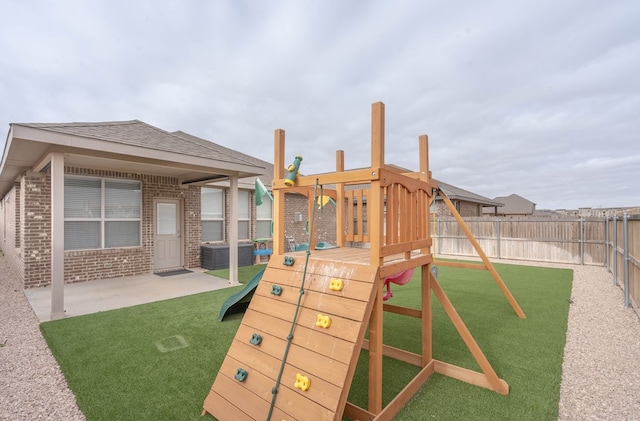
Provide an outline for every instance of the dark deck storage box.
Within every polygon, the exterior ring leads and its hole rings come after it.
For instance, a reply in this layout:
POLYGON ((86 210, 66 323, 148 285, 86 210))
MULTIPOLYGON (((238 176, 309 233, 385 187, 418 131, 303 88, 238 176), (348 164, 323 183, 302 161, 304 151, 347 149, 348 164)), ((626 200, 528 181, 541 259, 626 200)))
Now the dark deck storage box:
MULTIPOLYGON (((209 245, 201 246, 201 267, 208 270, 219 269, 225 269, 229 268, 229 244, 221 244, 219 245, 209 245)), ((254 247, 252 243, 238 244, 238 266, 248 266, 254 264, 254 259, 253 255, 254 247)))

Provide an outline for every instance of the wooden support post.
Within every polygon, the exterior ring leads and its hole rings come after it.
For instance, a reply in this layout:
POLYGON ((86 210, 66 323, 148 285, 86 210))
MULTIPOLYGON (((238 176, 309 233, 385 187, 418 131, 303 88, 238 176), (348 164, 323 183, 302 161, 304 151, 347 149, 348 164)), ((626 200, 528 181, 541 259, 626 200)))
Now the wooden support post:
POLYGON ((381 102, 372 103, 372 115, 371 138, 371 168, 380 168, 384 166, 385 154, 385 105, 381 102))
POLYGON ((383 283, 379 281, 375 287, 376 291, 369 326, 369 354, 368 377, 368 411, 377 414, 382 410, 383 406, 382 397, 384 344, 383 343, 383 283))
POLYGON ((431 289, 431 270, 432 264, 421 266, 421 313, 422 345, 421 355, 422 357, 422 367, 424 367, 433 360, 432 347, 432 312, 431 289))
POLYGON ((428 140, 428 135, 420 135, 419 138, 419 164, 420 180, 430 180, 429 171, 429 163, 428 140))
POLYGON ((486 255, 479 244, 451 201, 444 192, 440 191, 440 195, 452 214, 455 218, 476 251, 500 288, 515 312, 521 318, 526 318, 526 316, 515 299, 510 292, 486 255))
MULTIPOLYGON (((279 255, 284 254, 285 250, 284 235, 284 190, 280 189, 273 189, 273 214, 272 216, 274 225, 273 240, 273 255, 279 255)), ((281 129, 276 129, 274 135, 274 180, 282 180, 284 176, 285 131, 281 129)))
MULTIPOLYGON (((344 183, 336 183, 336 241, 338 247, 344 247, 345 245, 345 204, 344 183)), ((336 153, 336 172, 339 173, 344 172, 344 151, 339 149, 336 153)), ((353 204, 349 202, 346 206, 353 206, 353 204)))
MULTIPOLYGON (((431 280, 431 287, 446 313, 475 359, 485 376, 491 389, 502 395, 508 394, 509 388, 507 383, 498 377, 491 365, 450 301, 441 287, 433 275, 429 273, 431 280)), ((459 375, 455 377, 468 383, 486 386, 477 382, 475 372, 464 370, 455 370, 459 375), (468 373, 468 378, 458 373, 468 373)), ((436 372, 447 375, 451 375, 448 373, 443 373, 438 370, 438 365, 436 365, 436 372)))
MULTIPOLYGON (((428 135, 421 135, 419 138, 419 179, 428 182, 431 180, 431 174, 429 168, 428 135)), ((427 216, 426 221, 420 221, 424 223, 426 228, 426 234, 427 238, 431 238, 431 223, 430 206, 433 196, 431 200, 428 200, 426 206, 427 206, 426 213, 427 216)), ((424 255, 430 251, 426 249, 422 249, 421 251, 424 255)))
MULTIPOLYGON (((382 374, 383 352, 383 286, 382 279, 378 278, 378 282, 369 327, 369 366, 368 411, 377 414, 382 410, 382 374)), ((383 245, 384 198, 382 186, 380 180, 376 180, 371 183, 367 207, 369 219, 370 257, 370 265, 380 267, 384 264, 381 250, 383 245)), ((384 165, 384 103, 379 102, 372 104, 371 158, 371 171, 379 171, 384 165)))

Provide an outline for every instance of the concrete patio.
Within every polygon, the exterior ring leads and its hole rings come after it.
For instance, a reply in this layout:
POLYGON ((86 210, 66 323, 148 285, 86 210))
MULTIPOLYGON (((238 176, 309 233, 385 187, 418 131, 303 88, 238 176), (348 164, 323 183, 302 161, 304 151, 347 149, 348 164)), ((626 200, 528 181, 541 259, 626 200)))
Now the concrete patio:
MULTIPOLYGON (((152 273, 133 276, 107 279, 85 282, 65 284, 64 291, 64 307, 66 317, 71 317, 111 310, 221 289, 232 286, 228 280, 208 275, 201 268, 193 268, 192 272, 162 277, 152 273)), ((51 320, 51 286, 46 287, 25 289, 24 293, 40 323, 51 320)))

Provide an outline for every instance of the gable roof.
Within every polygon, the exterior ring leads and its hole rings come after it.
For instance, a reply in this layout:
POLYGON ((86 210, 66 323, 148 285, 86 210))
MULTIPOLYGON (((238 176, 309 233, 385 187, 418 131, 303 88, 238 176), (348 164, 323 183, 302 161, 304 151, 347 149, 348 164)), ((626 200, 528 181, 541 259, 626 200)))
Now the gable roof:
POLYGON ((535 210, 535 206, 536 204, 516 194, 512 194, 508 196, 502 196, 494 198, 495 201, 501 201, 504 205, 498 209, 497 208, 497 213, 503 215, 528 215, 532 214, 535 210))
POLYGON ((147 173, 176 177, 184 184, 199 183, 205 180, 220 179, 236 176, 240 178, 253 176, 264 173, 264 166, 243 156, 232 153, 227 149, 201 139, 196 141, 173 134, 138 120, 123 121, 80 123, 11 123, 0 167, 0 196, 5 194, 22 171, 29 170, 40 171, 48 164, 52 151, 65 153, 65 165, 98 168, 137 173, 147 173))
POLYGON ((35 128, 47 131, 101 140, 124 145, 138 146, 151 149, 198 157, 207 157, 214 159, 245 164, 252 164, 249 160, 237 155, 233 154, 213 143, 200 139, 202 142, 195 142, 189 137, 181 137, 138 120, 125 121, 100 122, 92 123, 17 123, 13 125, 35 128), (211 147, 204 146, 203 142, 209 143, 211 147), (176 137, 180 137, 184 141, 179 141, 176 137))
POLYGON ((503 204, 495 199, 493 200, 488 198, 466 190, 460 188, 437 180, 438 187, 446 194, 449 199, 453 200, 457 200, 471 202, 480 204, 483 206, 493 207, 500 206, 503 204))

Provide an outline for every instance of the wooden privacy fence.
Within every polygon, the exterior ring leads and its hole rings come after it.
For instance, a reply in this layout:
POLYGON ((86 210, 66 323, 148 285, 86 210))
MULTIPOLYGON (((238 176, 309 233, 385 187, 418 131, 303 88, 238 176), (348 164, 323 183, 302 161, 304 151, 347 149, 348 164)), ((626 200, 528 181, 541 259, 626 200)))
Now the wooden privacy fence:
MULTIPOLYGON (((640 214, 625 215, 603 218, 525 218, 465 217, 465 222, 489 258, 494 258, 576 264, 603 265, 613 276, 613 282, 623 290, 625 307, 633 307, 640 315, 640 214)), ((476 256, 475 251, 453 217, 439 217, 435 225, 435 251, 442 255, 476 256)))
POLYGON ((613 274, 614 285, 621 287, 624 293, 625 307, 633 306, 638 313, 640 301, 640 214, 629 215, 625 212, 622 216, 606 217, 606 269, 613 274))
MULTIPOLYGON (((605 265, 605 218, 525 218, 465 217, 465 222, 489 258, 582 264, 605 265)), ((436 250, 438 254, 448 254, 466 256, 476 256, 476 253, 454 218, 446 217, 438 217, 435 225, 436 250)))

